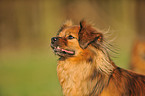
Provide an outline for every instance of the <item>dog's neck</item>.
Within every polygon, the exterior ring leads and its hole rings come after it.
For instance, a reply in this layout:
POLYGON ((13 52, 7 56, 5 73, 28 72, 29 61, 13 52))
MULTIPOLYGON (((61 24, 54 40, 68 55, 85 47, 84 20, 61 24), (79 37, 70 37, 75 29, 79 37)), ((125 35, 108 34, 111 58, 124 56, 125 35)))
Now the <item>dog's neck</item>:
POLYGON ((76 57, 72 57, 59 60, 59 63, 57 68, 59 80, 64 92, 64 94, 70 94, 77 95, 79 96, 80 94, 89 95, 96 95, 100 94, 105 86, 107 86, 109 79, 115 67, 112 62, 108 55, 107 51, 102 49, 101 50, 99 49, 94 48, 94 50, 91 46, 90 48, 88 47, 89 48, 85 50, 86 53, 83 52, 82 55, 80 52, 80 56, 76 57), (76 92, 73 90, 78 89, 78 91, 76 92), (74 92, 69 92, 67 91, 71 90, 74 92), (88 90, 88 92, 82 91, 84 90, 88 90), (68 84, 70 86, 64 86, 68 84), (78 84, 82 84, 83 85, 78 85, 78 84), (92 53, 90 51, 91 49, 92 53), (86 51, 89 50, 88 52, 86 51), (72 94, 75 93, 77 94, 72 94), (91 57, 88 57, 89 56, 91 57), (81 81, 78 81, 79 80, 81 81), (82 83, 83 82, 85 83, 82 83))
POLYGON ((113 72, 116 67, 110 58, 108 53, 107 50, 106 50, 102 48, 98 49, 91 47, 90 46, 90 50, 92 50, 94 54, 94 63, 91 64, 94 64, 95 67, 97 72, 96 77, 95 81, 96 80, 97 81, 95 87, 93 89, 92 94, 91 92, 90 96, 95 96, 93 95, 97 96, 101 93, 105 86, 107 86, 109 82, 109 80, 113 72))
POLYGON ((111 74, 115 67, 114 63, 112 61, 109 56, 108 52, 103 48, 97 49, 95 47, 95 51, 91 46, 91 51, 92 49, 93 53, 95 53, 94 58, 94 62, 96 63, 94 63, 98 71, 104 74, 109 75, 111 74))

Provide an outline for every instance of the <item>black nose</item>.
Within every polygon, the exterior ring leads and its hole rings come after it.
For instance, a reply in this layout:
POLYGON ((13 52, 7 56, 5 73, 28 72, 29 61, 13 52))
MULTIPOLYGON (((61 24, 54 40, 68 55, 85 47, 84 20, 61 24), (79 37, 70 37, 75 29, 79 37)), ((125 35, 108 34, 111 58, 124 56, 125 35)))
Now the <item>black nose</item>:
POLYGON ((58 39, 58 37, 55 37, 51 38, 51 42, 53 45, 55 41, 56 42, 58 39))

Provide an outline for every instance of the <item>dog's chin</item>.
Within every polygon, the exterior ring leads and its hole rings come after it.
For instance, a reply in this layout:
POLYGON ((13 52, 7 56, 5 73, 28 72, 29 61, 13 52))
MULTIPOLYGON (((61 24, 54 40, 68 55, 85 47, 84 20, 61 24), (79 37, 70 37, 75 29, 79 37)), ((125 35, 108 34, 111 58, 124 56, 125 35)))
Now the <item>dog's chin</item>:
POLYGON ((75 55, 75 51, 61 48, 59 46, 55 46, 51 45, 51 46, 54 51, 56 55, 63 57, 70 56, 74 56, 75 55))

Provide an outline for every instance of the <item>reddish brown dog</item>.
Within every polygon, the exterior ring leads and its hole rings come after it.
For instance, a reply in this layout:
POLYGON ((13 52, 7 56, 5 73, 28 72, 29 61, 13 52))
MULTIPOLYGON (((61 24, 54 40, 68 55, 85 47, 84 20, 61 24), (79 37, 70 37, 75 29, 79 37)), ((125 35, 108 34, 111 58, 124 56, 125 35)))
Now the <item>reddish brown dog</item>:
POLYGON ((63 93, 66 96, 145 96, 145 76, 134 73, 120 68, 115 65, 110 58, 106 48, 104 46, 104 37, 103 33, 100 32, 84 21, 80 21, 80 25, 73 25, 69 22, 65 23, 61 29, 59 31, 57 37, 53 37, 51 42, 51 46, 56 54, 60 56, 58 63, 57 69, 57 73, 61 87, 62 87, 63 93))

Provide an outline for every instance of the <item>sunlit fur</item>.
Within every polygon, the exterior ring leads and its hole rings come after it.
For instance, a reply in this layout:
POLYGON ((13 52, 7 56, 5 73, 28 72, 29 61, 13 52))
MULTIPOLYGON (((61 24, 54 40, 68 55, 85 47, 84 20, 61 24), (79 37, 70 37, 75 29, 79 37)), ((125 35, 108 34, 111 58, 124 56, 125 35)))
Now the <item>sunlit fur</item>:
POLYGON ((65 54, 59 58, 57 68, 57 73, 60 84, 62 88, 63 94, 66 96, 144 96, 145 92, 145 77, 141 75, 122 69, 116 66, 110 58, 106 48, 104 45, 104 39, 103 33, 99 32, 90 25, 89 25, 85 23, 87 22, 83 21, 78 25, 71 25, 69 24, 59 30, 57 37, 60 37, 60 40, 57 41, 57 46, 59 46, 64 49, 67 49, 75 51, 75 53, 73 56, 65 55, 65 54), (70 35, 74 36, 74 39, 68 39, 66 38, 70 35), (82 35, 83 37, 82 38, 86 40, 86 42, 82 42, 84 41, 79 39, 82 35), (81 44, 87 43, 87 47, 81 44), (93 34, 93 37, 88 37, 92 35, 89 34, 93 34), (95 35, 100 37, 95 38, 95 35), (83 35, 86 34, 88 35, 86 36, 83 35), (95 32, 96 33, 91 33, 91 32, 95 32), (65 45, 64 43, 65 40, 65 45))

